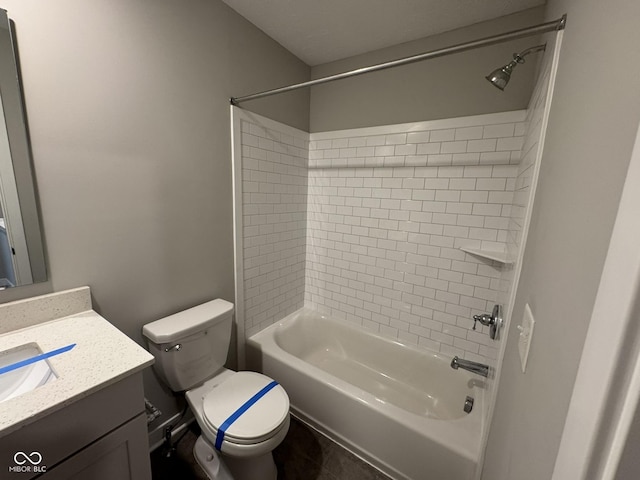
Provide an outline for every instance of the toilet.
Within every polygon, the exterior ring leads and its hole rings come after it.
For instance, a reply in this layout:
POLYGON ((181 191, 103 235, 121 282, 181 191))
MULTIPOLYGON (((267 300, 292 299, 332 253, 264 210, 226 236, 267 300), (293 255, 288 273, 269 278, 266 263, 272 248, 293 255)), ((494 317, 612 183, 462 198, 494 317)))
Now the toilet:
POLYGON ((283 441, 289 429, 289 399, 284 389, 269 377, 255 372, 234 372, 224 367, 231 338, 233 304, 221 299, 217 299, 144 325, 142 334, 147 338, 149 351, 155 356, 154 370, 173 392, 184 392, 202 432, 194 447, 194 457, 211 480, 276 480, 277 472, 271 451, 283 441))

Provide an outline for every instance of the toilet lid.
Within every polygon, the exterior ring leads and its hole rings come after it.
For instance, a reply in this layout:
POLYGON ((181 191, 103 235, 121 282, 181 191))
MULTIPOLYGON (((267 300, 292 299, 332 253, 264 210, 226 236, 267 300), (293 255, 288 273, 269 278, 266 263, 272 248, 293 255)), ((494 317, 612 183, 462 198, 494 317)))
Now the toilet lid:
MULTIPOLYGON (((248 443, 260 441, 266 438, 283 424, 289 413, 289 399, 283 387, 277 385, 260 398, 243 413, 226 429, 224 440, 235 443, 248 443)), ((273 381, 270 377, 254 372, 237 372, 208 393, 203 400, 203 417, 208 426, 217 433, 220 426, 243 405, 258 392, 273 381)))

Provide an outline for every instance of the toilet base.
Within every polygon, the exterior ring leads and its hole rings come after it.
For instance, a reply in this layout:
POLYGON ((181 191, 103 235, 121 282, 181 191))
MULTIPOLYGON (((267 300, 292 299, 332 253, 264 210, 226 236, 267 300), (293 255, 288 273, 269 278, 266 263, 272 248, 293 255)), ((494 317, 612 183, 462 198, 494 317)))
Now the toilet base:
POLYGON ((207 442, 201 434, 195 443, 193 451, 195 459, 210 480, 277 480, 277 471, 273 457, 271 452, 256 457, 242 458, 236 458, 223 455, 207 442))

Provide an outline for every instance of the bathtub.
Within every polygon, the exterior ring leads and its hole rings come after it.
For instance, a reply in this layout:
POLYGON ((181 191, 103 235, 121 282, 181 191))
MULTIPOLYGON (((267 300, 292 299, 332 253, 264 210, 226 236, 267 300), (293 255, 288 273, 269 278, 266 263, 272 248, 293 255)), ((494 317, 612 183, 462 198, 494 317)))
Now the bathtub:
POLYGON ((311 310, 302 309, 247 339, 247 367, 266 374, 281 383, 289 395, 293 414, 390 476, 396 479, 472 480, 479 459, 484 415, 485 378, 462 370, 453 370, 449 365, 451 359, 440 354, 409 346, 319 314, 311 310), (473 409, 467 414, 463 409, 467 395, 474 399, 473 409))

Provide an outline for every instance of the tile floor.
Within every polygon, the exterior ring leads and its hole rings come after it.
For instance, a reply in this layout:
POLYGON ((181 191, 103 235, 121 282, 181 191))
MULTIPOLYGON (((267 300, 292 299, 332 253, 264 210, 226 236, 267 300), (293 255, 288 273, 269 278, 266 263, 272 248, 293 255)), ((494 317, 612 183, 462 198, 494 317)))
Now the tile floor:
MULTIPOLYGON (((284 441, 274 452, 274 457, 278 470, 278 480, 391 480, 386 476, 338 445, 292 417, 290 429, 284 441)), ((192 423, 191 428, 177 444, 174 455, 167 458, 161 447, 151 454, 153 480, 208 480, 193 458, 192 449, 199 432, 197 425, 192 423)))

